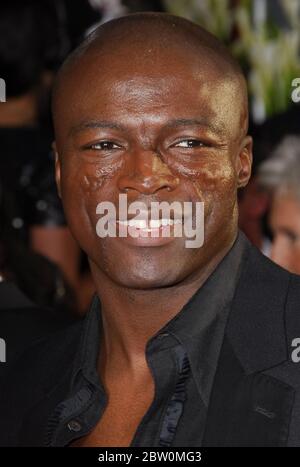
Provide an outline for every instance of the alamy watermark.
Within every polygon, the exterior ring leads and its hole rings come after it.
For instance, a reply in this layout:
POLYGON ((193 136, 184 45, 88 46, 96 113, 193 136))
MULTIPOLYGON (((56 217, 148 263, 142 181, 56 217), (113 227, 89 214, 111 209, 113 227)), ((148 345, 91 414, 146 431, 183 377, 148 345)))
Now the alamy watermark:
POLYGON ((6 84, 4 79, 0 78, 0 102, 6 102, 6 84))
POLYGON ((98 236, 102 238, 109 237, 126 237, 130 236, 134 238, 177 237, 185 237, 185 248, 198 248, 202 246, 204 242, 204 202, 183 202, 176 201, 170 202, 164 201, 158 202, 154 201, 149 204, 139 201, 131 202, 128 206, 127 199, 127 194, 119 194, 118 208, 114 203, 107 201, 103 201, 98 204, 96 208, 96 214, 101 216, 96 225, 96 232, 98 236))
POLYGON ((291 86, 295 88, 292 92, 291 94, 291 98, 294 103, 299 103, 300 101, 300 77, 299 77, 292 80, 291 86))
POLYGON ((6 361, 6 343, 4 339, 0 338, 0 363, 5 363, 6 361))
POLYGON ((291 358, 294 363, 299 363, 300 361, 300 338, 298 337, 296 338, 294 338, 291 344, 291 345, 294 349, 291 354, 291 358))

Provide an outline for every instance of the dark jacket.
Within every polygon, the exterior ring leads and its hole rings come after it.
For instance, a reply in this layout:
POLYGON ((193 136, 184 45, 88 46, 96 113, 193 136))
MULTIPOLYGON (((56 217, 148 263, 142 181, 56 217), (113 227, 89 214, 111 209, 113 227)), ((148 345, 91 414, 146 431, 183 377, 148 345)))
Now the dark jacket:
POLYGON ((67 313, 59 313, 48 308, 42 308, 34 303, 12 282, 8 281, 0 282, 0 338, 6 342, 6 363, 0 366, 0 374, 12 367, 13 363, 28 347, 32 343, 46 337, 74 320, 71 314, 67 313))
MULTIPOLYGON (((212 391, 202 446, 300 446, 300 364, 292 361, 292 354, 295 349, 292 345, 295 338, 300 338, 300 278, 283 270, 264 257, 255 247, 251 247, 243 265, 243 270, 239 280, 228 320, 212 391)), ((70 384, 70 369, 74 360, 83 325, 83 321, 77 321, 54 332, 52 334, 31 344, 10 368, 8 377, 0 398, 0 446, 37 445, 45 426, 62 390, 70 384)))

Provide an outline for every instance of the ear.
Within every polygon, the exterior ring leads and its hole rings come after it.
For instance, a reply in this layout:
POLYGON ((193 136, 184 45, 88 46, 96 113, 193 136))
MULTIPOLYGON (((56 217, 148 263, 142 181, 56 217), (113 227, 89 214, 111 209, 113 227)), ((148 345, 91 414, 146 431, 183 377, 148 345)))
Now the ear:
POLYGON ((251 174, 251 170, 253 157, 252 152, 253 145, 253 141, 251 136, 247 135, 243 139, 239 153, 236 160, 236 164, 237 184, 238 188, 246 186, 250 178, 251 174))
POLYGON ((58 153, 56 143, 54 142, 52 143, 52 147, 55 157, 55 176, 58 194, 61 199, 61 166, 60 157, 58 153))

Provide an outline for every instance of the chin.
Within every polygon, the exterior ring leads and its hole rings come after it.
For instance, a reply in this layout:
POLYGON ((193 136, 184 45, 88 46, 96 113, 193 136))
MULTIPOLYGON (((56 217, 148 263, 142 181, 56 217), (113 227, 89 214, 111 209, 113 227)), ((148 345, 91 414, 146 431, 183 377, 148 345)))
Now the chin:
POLYGON ((109 275, 113 281, 122 287, 134 289, 148 290, 153 289, 175 285, 180 279, 181 275, 181 271, 169 270, 162 271, 162 268, 158 271, 150 271, 140 270, 134 271, 132 268, 128 269, 127 268, 122 270, 122 272, 119 271, 114 273, 110 273, 109 275))
POLYGON ((157 248, 145 248, 130 246, 113 241, 105 241, 98 250, 99 254, 93 258, 93 262, 100 271, 116 284, 122 287, 136 289, 151 289, 172 286, 183 280, 190 274, 190 270, 195 267, 194 263, 195 253, 193 249, 187 249, 183 247, 181 243, 174 242, 171 244, 157 248))
POLYGON ((164 275, 159 275, 154 277, 144 276, 134 276, 130 275, 125 277, 124 276, 115 278, 115 282, 124 287, 134 289, 149 290, 163 287, 172 286, 176 281, 171 278, 164 275))

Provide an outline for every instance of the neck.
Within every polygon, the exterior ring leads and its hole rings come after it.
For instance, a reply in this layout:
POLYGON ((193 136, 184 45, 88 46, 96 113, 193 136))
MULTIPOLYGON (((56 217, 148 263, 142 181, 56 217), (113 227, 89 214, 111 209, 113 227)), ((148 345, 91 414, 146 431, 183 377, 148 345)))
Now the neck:
POLYGON ((0 127, 16 127, 31 126, 36 125, 37 121, 37 113, 36 98, 33 92, 24 95, 16 98, 10 98, 4 103, 0 106, 0 127))
POLYGON ((101 299, 101 309, 103 328, 100 353, 101 359, 100 366, 101 370, 106 364, 107 356, 109 356, 109 365, 116 368, 133 370, 145 364, 145 352, 147 341, 175 316, 203 284, 232 246, 237 234, 217 253, 212 256, 198 271, 178 284, 171 286, 146 290, 127 288, 116 283, 99 269, 95 264, 91 262, 91 268, 98 295, 101 299))

